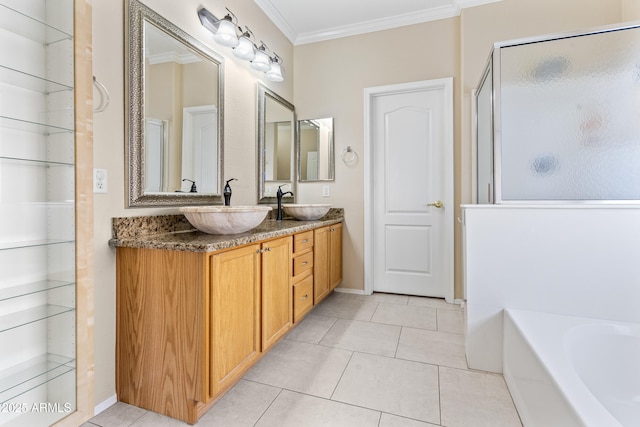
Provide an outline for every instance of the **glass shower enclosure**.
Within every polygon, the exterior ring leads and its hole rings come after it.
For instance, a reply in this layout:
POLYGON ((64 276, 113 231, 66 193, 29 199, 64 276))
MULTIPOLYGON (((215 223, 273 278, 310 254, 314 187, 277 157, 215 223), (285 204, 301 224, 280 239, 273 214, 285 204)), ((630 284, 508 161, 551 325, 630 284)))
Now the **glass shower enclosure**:
POLYGON ((496 43, 492 51, 476 92, 477 203, 542 202, 590 202, 597 201, 640 202, 640 24, 597 29, 588 32, 548 36, 496 43))

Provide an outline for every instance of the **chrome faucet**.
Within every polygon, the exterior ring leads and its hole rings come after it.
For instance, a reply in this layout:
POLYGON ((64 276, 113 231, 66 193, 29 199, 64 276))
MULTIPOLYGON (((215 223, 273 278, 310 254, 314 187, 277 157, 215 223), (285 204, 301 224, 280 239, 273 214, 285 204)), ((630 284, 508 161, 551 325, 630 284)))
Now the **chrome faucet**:
POLYGON ((288 184, 284 184, 279 186, 276 194, 277 196, 277 216, 276 220, 282 220, 282 197, 286 195, 287 194, 291 194, 291 196, 295 196, 294 195, 291 191, 288 191, 283 193, 281 189, 281 187, 285 185, 290 185, 288 184))

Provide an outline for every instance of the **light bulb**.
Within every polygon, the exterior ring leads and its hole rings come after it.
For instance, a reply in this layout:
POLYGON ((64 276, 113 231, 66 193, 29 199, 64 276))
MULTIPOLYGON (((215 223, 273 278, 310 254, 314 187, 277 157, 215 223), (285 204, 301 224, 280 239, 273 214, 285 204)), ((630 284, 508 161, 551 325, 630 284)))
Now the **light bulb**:
POLYGON ((255 57, 255 46, 245 34, 239 39, 239 43, 235 48, 234 46, 233 52, 236 57, 246 60, 252 61, 255 57))
POLYGON ((238 38, 236 32, 235 25, 231 22, 232 21, 226 17, 220 21, 217 31, 214 35, 214 40, 218 43, 224 46, 233 47, 237 46, 239 43, 238 38))
POLYGON ((284 70, 282 66, 278 62, 274 61, 275 62, 271 62, 271 64, 270 68, 265 74, 267 79, 274 82, 282 82, 284 79, 284 70))
POLYGON ((271 67, 270 62, 269 56, 265 52, 263 49, 257 49, 255 55, 255 57, 251 63, 252 68, 261 71, 265 71, 263 72, 269 71, 271 67))

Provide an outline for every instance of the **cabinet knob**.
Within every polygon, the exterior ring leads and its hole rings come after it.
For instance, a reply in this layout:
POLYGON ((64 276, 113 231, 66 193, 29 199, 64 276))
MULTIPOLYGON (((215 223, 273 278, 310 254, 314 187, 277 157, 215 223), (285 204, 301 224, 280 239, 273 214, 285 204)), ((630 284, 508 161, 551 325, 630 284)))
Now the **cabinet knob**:
POLYGON ((308 264, 308 261, 306 261, 301 264, 303 266, 304 266, 308 264))
POLYGON ((302 243, 308 243, 309 241, 309 239, 305 239, 300 242, 302 243))
POLYGON ((299 299, 301 300, 306 300, 308 298, 308 294, 306 294, 299 299))
POLYGON ((270 247, 266 247, 264 250, 264 251, 268 251, 266 252, 271 251, 271 248, 270 247))

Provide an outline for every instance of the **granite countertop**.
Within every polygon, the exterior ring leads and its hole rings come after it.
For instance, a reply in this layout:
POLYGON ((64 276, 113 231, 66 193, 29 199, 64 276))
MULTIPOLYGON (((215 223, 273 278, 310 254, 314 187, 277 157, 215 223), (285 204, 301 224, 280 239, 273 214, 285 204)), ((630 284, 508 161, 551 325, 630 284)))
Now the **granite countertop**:
POLYGON ((113 218, 112 223, 112 237, 109 241, 109 246, 116 247, 142 248, 200 252, 211 252, 296 233, 342 222, 344 217, 344 209, 332 208, 322 219, 313 221, 300 221, 293 219, 275 220, 271 214, 259 226, 245 233, 229 235, 212 235, 197 230, 191 226, 183 215, 166 215, 135 217, 113 218))

